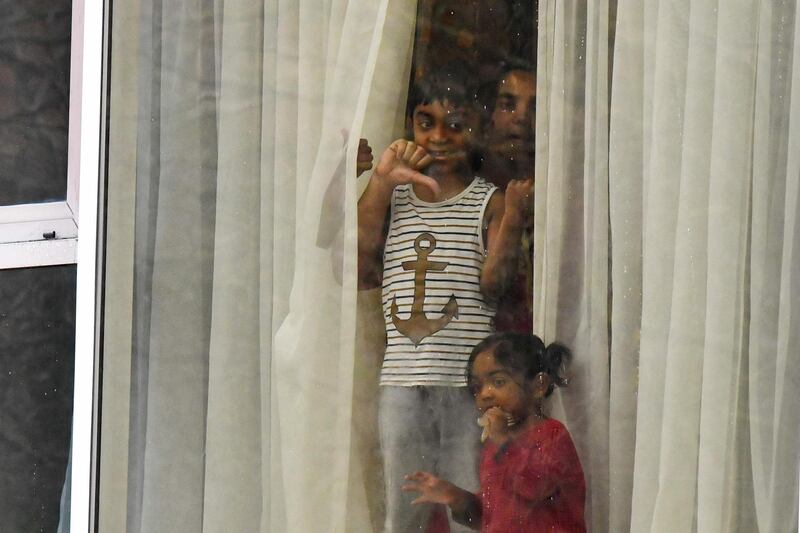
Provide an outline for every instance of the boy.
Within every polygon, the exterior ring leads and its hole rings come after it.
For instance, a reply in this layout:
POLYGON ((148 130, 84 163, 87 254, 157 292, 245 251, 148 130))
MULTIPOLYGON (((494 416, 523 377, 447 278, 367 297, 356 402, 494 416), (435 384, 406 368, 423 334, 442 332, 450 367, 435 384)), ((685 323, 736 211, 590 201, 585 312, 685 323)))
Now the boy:
MULTIPOLYGON (((477 490, 479 435, 474 405, 466 387, 466 364, 473 346, 492 331, 494 303, 514 274, 525 211, 530 200, 530 187, 524 182, 511 182, 504 193, 472 173, 473 133, 476 127, 475 92, 466 73, 456 67, 440 70, 415 85, 408 101, 414 141, 396 140, 381 156, 358 205, 359 247, 359 288, 381 287, 387 337, 387 346, 380 377, 379 421, 387 501, 386 532, 422 531, 431 508, 410 507, 411 497, 401 491, 404 474, 428 468, 440 475, 449 476, 462 486, 477 490)), ((451 531, 467 531, 451 522, 451 531)))
MULTIPOLYGON (((512 60, 503 65, 494 88, 494 94, 486 137, 487 143, 481 170, 484 177, 502 190, 513 179, 532 180, 534 169, 534 141, 535 121, 536 77, 530 65, 518 60, 512 60)), ((532 201, 526 218, 517 274, 497 303, 495 326, 498 331, 532 332, 533 217, 532 201)))
POLYGON ((503 64, 492 91, 493 100, 490 105, 491 113, 487 130, 487 148, 481 168, 481 173, 490 181, 502 189, 513 179, 527 179, 532 177, 534 168, 535 141, 536 91, 536 77, 530 65, 519 60, 510 60, 503 64))

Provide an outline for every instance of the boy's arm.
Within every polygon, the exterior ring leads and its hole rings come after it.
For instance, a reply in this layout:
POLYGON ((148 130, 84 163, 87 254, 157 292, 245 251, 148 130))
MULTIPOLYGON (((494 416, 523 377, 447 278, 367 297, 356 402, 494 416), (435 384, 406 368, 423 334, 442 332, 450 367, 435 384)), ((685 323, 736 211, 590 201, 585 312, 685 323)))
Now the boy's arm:
POLYGON ((388 227, 389 208, 394 187, 389 187, 373 174, 367 187, 358 202, 358 289, 370 289, 380 285, 382 276, 382 254, 388 227))
POLYGON ((374 288, 380 284, 382 273, 382 255, 387 229, 387 220, 393 190, 398 184, 415 183, 426 186, 438 192, 438 184, 431 178, 420 173, 417 169, 422 168, 430 162, 430 158, 423 149, 408 141, 398 140, 393 143, 383 153, 365 191, 358 202, 358 289, 374 288))
POLYGON ((419 471, 406 476, 407 483, 402 486, 402 491, 417 492, 421 495, 412 501, 412 505, 427 503, 435 503, 447 505, 451 510, 454 520, 473 529, 480 529, 481 521, 481 504, 479 499, 476 495, 430 473, 419 471))
POLYGON ((527 213, 532 202, 532 180, 514 180, 508 184, 505 194, 497 191, 490 200, 484 216, 484 225, 486 229, 486 242, 487 256, 481 274, 481 293, 490 302, 496 302, 503 293, 514 275, 521 246, 521 239, 527 213))

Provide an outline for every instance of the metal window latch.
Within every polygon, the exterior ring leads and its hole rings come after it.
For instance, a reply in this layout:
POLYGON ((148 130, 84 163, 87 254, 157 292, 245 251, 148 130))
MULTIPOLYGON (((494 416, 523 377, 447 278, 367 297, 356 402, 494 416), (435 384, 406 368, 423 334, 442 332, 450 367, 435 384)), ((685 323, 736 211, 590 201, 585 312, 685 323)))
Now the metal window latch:
POLYGON ((56 232, 54 231, 50 231, 52 232, 46 232, 42 234, 42 235, 45 240, 52 240, 56 238, 56 232))

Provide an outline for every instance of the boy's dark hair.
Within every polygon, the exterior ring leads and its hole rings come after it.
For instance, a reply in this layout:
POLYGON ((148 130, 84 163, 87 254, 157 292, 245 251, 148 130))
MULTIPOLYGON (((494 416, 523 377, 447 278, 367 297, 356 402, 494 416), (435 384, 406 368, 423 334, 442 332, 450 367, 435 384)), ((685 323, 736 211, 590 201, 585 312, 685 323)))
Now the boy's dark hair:
POLYGON ((471 381, 471 371, 476 357, 483 352, 491 351, 498 364, 510 368, 519 373, 527 380, 532 379, 541 372, 545 372, 550 378, 550 384, 545 396, 550 396, 555 386, 563 387, 567 385, 567 380, 563 375, 564 368, 571 355, 569 349, 559 343, 552 343, 546 346, 538 336, 513 332, 493 333, 474 347, 471 353, 467 366, 467 382, 471 381))
POLYGON ((504 59, 498 72, 498 77, 496 81, 499 83, 510 71, 524 71, 529 72, 535 75, 536 72, 535 67, 531 62, 521 57, 509 56, 504 59))
POLYGON ((502 80, 510 73, 514 71, 521 71, 530 73, 536 78, 536 71, 534 65, 530 62, 522 58, 510 56, 503 60, 499 66, 496 77, 485 82, 481 87, 479 93, 479 99, 482 103, 484 109, 490 114, 494 109, 497 100, 498 88, 502 80))
POLYGON ((411 118, 417 106, 430 104, 437 101, 444 103, 445 101, 455 107, 475 108, 477 101, 478 89, 474 73, 471 73, 467 65, 460 62, 452 62, 423 76, 412 85, 407 102, 407 116, 411 118))

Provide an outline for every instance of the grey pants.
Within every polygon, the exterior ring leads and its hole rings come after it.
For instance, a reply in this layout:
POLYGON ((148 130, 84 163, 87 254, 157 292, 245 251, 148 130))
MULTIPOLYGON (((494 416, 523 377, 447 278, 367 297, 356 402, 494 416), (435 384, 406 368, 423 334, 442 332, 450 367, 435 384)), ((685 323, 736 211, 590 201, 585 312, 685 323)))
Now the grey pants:
MULTIPOLYGON (((419 495, 401 491, 405 475, 421 470, 430 472, 466 490, 477 492, 479 485, 477 470, 480 446, 480 429, 476 422, 479 415, 473 400, 466 387, 426 386, 401 387, 397 386, 380 386, 379 426, 385 478, 386 512, 385 533, 424 532, 433 509, 432 505, 411 505, 411 501, 419 495)), ((450 519, 451 533, 472 531, 464 526, 455 523, 450 519)))

